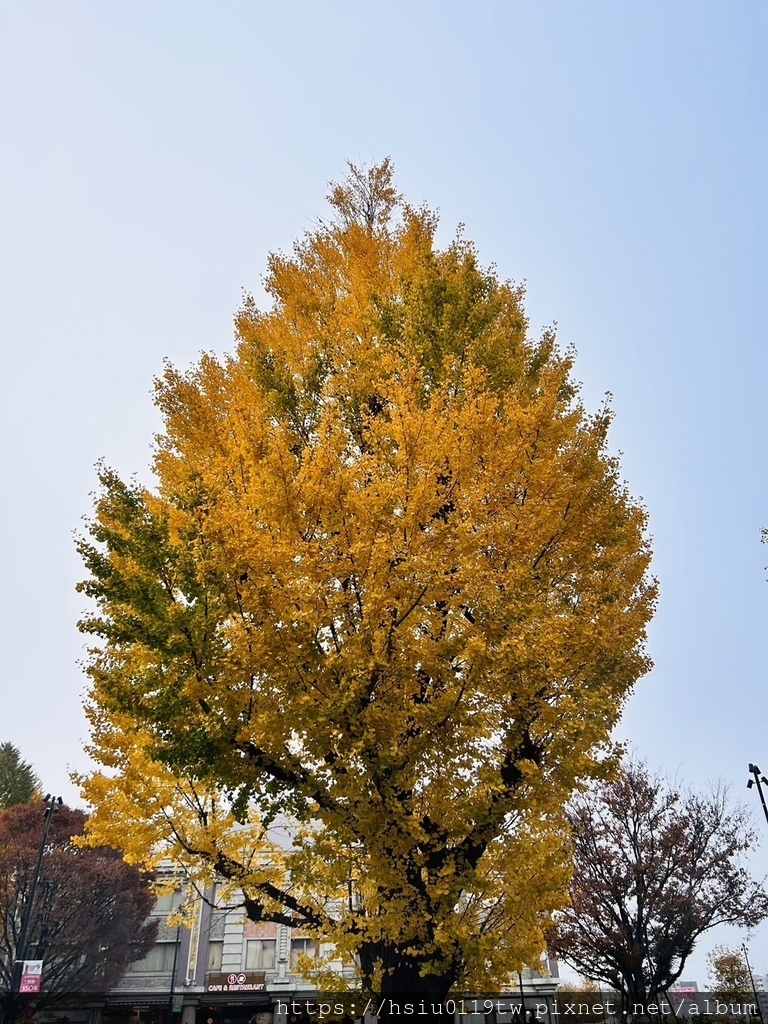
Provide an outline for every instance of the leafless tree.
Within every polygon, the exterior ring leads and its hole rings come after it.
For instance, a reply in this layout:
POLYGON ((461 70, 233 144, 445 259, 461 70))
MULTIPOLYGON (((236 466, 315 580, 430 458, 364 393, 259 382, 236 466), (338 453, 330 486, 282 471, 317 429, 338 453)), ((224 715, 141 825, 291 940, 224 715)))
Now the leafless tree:
POLYGON ((644 762, 628 763, 616 779, 603 783, 572 801, 568 814, 573 839, 574 871, 570 890, 571 902, 549 937, 553 951, 582 974, 608 984, 633 1004, 647 1004, 665 993, 680 976, 699 936, 721 923, 753 927, 768 916, 768 895, 762 883, 751 878, 746 857, 757 841, 746 809, 729 805, 725 788, 720 785, 705 795, 682 791, 652 774, 644 762))

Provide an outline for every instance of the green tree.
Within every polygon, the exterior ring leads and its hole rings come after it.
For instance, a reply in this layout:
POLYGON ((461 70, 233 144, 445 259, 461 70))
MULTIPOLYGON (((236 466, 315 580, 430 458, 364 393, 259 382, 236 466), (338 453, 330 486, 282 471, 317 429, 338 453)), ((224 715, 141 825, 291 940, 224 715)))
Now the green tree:
POLYGON ((31 765, 23 760, 19 749, 10 742, 0 743, 0 811, 5 810, 15 805, 28 803, 40 796, 41 792, 40 782, 31 765))
POLYGON ((473 246, 459 237, 443 251, 435 246, 436 217, 401 202, 387 162, 365 173, 356 169, 329 196, 336 216, 307 235, 289 255, 271 255, 267 285, 275 304, 264 313, 249 298, 237 319, 238 351, 223 361, 207 355, 186 375, 168 366, 156 390, 165 425, 156 450, 154 491, 126 483, 104 468, 93 523, 80 548, 90 576, 81 587, 97 606, 82 628, 98 638, 90 659, 93 756, 106 768, 85 781, 94 842, 117 843, 138 863, 169 852, 195 874, 217 873, 241 891, 248 916, 298 926, 335 944, 336 955, 357 962, 367 991, 441 998, 455 985, 492 985, 541 954, 546 916, 564 900, 568 869, 560 812, 577 782, 600 772, 625 698, 649 665, 643 643, 655 600, 643 509, 631 498, 607 449, 608 408, 588 415, 572 377, 572 356, 559 351, 552 333, 530 339, 520 290, 481 266, 473 246), (290 833, 290 844, 269 841, 278 817, 290 833))

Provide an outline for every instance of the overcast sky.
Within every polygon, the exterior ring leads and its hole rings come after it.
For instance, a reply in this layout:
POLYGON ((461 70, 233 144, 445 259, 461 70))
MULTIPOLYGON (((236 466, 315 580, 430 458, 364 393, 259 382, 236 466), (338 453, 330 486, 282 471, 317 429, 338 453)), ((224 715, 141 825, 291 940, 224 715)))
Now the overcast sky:
MULTIPOLYGON (((763 0, 420 2, 103 2, 0 0, 0 338, 2 342, 2 690, 0 739, 16 742, 53 791, 76 800, 67 770, 84 768, 83 642, 74 625, 85 605, 73 589, 81 574, 72 539, 89 507, 98 458, 147 482, 155 415, 149 391, 165 357, 186 366, 204 349, 224 352, 233 345, 232 319, 244 289, 258 293, 268 250, 285 247, 326 212, 327 181, 345 174, 345 161, 395 160, 398 186, 412 202, 439 207, 446 240, 459 222, 502 276, 526 281, 532 331, 557 321, 560 342, 578 349, 576 371, 591 409, 610 391, 616 413, 612 439, 631 490, 649 509, 662 597, 650 639, 656 670, 640 682, 618 733, 654 766, 698 785, 722 776, 744 800, 748 761, 768 762, 766 670, 768 548, 759 541, 768 516, 765 296, 768 228, 768 7, 763 0)), ((768 927, 751 940, 756 970, 768 972, 768 927)), ((689 973, 705 981, 703 951, 689 973)))

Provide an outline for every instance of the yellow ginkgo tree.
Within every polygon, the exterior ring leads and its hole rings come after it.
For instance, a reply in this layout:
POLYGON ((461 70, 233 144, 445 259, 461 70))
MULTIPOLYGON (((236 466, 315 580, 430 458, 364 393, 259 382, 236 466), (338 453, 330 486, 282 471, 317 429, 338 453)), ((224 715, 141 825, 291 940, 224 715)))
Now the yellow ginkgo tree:
POLYGON ((79 546, 89 574, 81 589, 94 603, 81 627, 95 638, 89 661, 92 753, 103 767, 84 781, 94 842, 120 846, 134 863, 169 855, 202 880, 218 874, 239 889, 249 918, 293 925, 335 944, 334 956, 356 963, 366 990, 440 998, 457 986, 488 987, 540 954, 547 917, 564 900, 569 870, 560 811, 576 786, 602 770, 625 698, 649 665, 643 644, 655 599, 643 509, 629 494, 606 444, 610 410, 585 411, 572 376, 572 355, 560 351, 551 332, 530 339, 520 290, 481 265, 473 246, 461 238, 438 249, 435 214, 402 201, 388 160, 366 172, 355 168, 328 196, 335 214, 267 265, 268 311, 248 299, 236 319, 238 344, 230 358, 205 355, 188 373, 167 366, 155 393, 165 426, 157 441, 153 485, 145 489, 104 468, 89 532, 79 546))

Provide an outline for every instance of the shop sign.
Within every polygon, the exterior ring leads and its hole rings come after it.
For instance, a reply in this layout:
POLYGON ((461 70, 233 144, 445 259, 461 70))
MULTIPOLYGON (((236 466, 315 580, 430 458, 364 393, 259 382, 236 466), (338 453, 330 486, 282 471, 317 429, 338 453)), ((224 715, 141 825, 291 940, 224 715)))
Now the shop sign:
POLYGON ((263 991, 266 986, 266 973, 262 971, 258 972, 251 971, 249 972, 215 972, 207 974, 206 987, 206 992, 226 992, 233 993, 255 991, 263 991))

